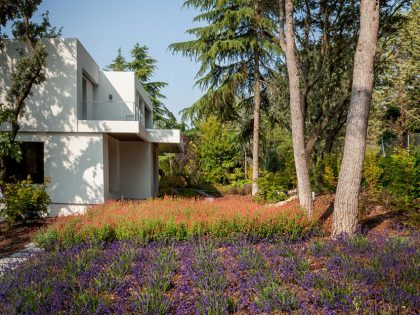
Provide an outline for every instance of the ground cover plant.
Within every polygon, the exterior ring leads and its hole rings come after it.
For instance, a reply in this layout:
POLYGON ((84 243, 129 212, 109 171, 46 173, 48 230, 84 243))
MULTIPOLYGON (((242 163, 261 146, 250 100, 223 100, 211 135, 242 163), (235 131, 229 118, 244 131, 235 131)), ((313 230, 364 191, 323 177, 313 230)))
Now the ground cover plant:
POLYGON ((147 241, 154 240, 183 240, 201 236, 212 236, 218 238, 222 238, 239 233, 252 237, 264 238, 279 235, 293 239, 301 238, 311 232, 316 223, 307 220, 302 211, 295 208, 286 209, 270 208, 257 204, 249 197, 238 197, 232 196, 208 201, 203 201, 191 199, 178 199, 174 198, 156 199, 139 202, 125 201, 119 202, 115 201, 89 208, 85 215, 81 215, 57 218, 55 222, 36 236, 35 240, 40 246, 47 247, 56 246, 65 247, 89 240, 104 241, 139 239, 147 241))
POLYGON ((62 250, 53 250, 38 254, 12 271, 7 269, 0 279, 0 308, 4 314, 198 314, 226 314, 230 313, 261 314, 276 314, 290 312, 301 314, 336 314, 340 313, 377 314, 418 314, 420 307, 419 235, 386 237, 378 234, 369 236, 335 240, 315 239, 290 242, 281 237, 268 240, 251 240, 239 235, 222 240, 209 237, 205 237, 184 241, 154 241, 146 244, 136 239, 122 241, 82 243, 62 250))

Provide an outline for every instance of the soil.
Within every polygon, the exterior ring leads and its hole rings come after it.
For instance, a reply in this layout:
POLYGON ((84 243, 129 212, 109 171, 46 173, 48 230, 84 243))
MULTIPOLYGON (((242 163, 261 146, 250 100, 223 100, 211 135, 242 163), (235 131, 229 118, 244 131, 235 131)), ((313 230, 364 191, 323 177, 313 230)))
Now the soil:
MULTIPOLYGON (((399 236, 410 234, 411 230, 404 225, 404 215, 390 211, 378 206, 367 215, 363 216, 360 221, 363 234, 367 235, 372 234, 385 234, 390 236, 401 235, 399 236)), ((330 236, 332 227, 332 218, 335 194, 324 194, 316 197, 314 203, 314 211, 315 217, 321 224, 325 236, 330 236)), ((298 200, 294 200, 287 204, 280 206, 280 209, 289 209, 294 208, 299 209, 299 204, 298 200)))
POLYGON ((39 229, 53 222, 55 220, 52 218, 48 218, 44 219, 33 220, 23 223, 19 223, 12 225, 10 225, 5 222, 0 222, 0 258, 3 258, 9 256, 14 253, 24 249, 25 245, 31 242, 34 235, 39 229))

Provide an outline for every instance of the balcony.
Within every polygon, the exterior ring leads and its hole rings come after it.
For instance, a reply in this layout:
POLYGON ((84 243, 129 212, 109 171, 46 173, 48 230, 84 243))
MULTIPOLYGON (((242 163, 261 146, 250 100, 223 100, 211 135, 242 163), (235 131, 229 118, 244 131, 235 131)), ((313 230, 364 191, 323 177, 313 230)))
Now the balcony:
POLYGON ((146 127, 150 125, 153 126, 148 115, 149 111, 145 115, 136 102, 118 101, 108 100, 110 101, 86 101, 82 102, 82 111, 77 126, 78 132, 108 133, 121 134, 135 134, 147 142, 147 134, 146 127))
POLYGON ((142 126, 145 126, 146 122, 145 114, 141 110, 136 102, 119 101, 114 101, 86 101, 82 102, 82 120, 89 120, 112 121, 136 121, 140 122, 142 126))

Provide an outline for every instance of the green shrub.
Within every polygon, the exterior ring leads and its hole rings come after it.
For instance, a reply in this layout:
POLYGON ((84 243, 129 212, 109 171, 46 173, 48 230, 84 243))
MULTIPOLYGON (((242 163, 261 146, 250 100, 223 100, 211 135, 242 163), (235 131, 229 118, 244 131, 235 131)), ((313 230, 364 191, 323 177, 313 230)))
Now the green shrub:
POLYGON ((339 171, 341 162, 341 154, 334 153, 330 153, 324 155, 323 159, 318 161, 315 172, 311 174, 313 176, 312 180, 316 186, 316 189, 323 192, 331 192, 335 191, 339 175, 339 171), (320 176, 321 169, 322 165, 324 167, 321 178, 320 176))
POLYGON ((387 209, 395 211, 407 210, 409 213, 416 212, 415 208, 416 202, 420 196, 420 156, 418 152, 411 153, 406 150, 401 150, 385 157, 381 156, 374 152, 368 152, 365 159, 363 177, 363 181, 365 197, 361 205, 367 208, 371 203, 383 205, 387 209))
POLYGON ((238 180, 228 185, 214 184, 220 194, 224 195, 250 195, 252 190, 251 180, 245 179, 241 179, 243 180, 238 180))
POLYGON ((30 219, 38 218, 46 214, 48 210, 48 204, 50 203, 50 199, 46 191, 47 182, 41 185, 35 185, 29 176, 28 179, 19 181, 12 183, 6 183, 4 186, 3 198, 4 208, 0 210, 0 214, 5 217, 8 222, 13 223, 30 219))
POLYGON ((396 203, 405 209, 405 208, 410 207, 414 198, 419 198, 420 188, 419 189, 420 177, 420 171, 416 165, 416 159, 414 155, 409 154, 409 152, 405 150, 401 150, 401 151, 381 159, 380 165, 383 170, 383 173, 380 179, 381 184, 391 195, 396 203))
POLYGON ((256 202, 262 202, 275 203, 286 199, 287 197, 286 192, 285 194, 286 189, 285 182, 287 181, 284 177, 277 173, 266 173, 265 175, 260 177, 257 182, 258 184, 258 191, 255 197, 256 202))
POLYGON ((159 187, 160 185, 160 189, 175 188, 183 188, 187 187, 187 182, 184 176, 163 176, 160 180, 159 187))

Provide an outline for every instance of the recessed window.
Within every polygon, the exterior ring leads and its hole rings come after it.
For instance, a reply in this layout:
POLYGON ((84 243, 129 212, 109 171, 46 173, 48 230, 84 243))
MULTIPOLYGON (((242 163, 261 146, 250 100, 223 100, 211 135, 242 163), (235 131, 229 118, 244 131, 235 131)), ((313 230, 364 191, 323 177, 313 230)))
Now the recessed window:
POLYGON ((10 181, 27 179, 28 176, 30 176, 33 182, 40 184, 44 183, 44 142, 24 142, 20 144, 22 152, 22 158, 20 162, 17 162, 11 159, 6 159, 6 180, 10 181))

